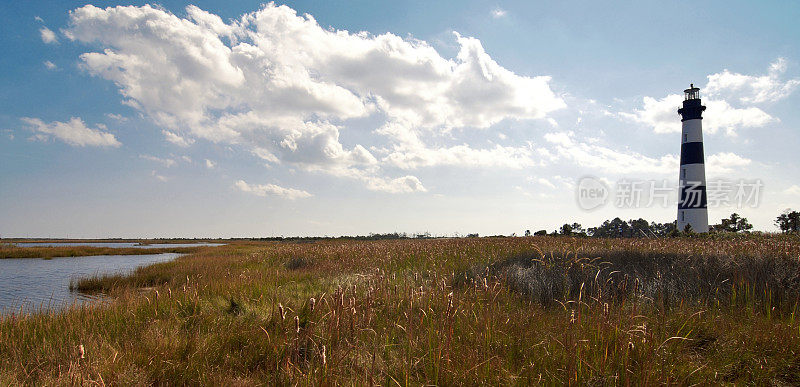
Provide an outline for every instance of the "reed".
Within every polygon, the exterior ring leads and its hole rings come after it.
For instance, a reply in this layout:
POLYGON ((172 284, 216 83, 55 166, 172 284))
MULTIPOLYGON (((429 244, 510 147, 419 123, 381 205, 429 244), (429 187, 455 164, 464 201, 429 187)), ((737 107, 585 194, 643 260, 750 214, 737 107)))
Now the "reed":
POLYGON ((472 385, 477 384, 797 384, 800 380, 800 325, 797 318, 799 240, 793 237, 764 235, 741 238, 710 239, 610 240, 547 237, 450 239, 446 240, 321 241, 312 243, 240 242, 213 249, 203 249, 171 261, 139 269, 129 275, 98 278, 101 290, 115 301, 42 314, 12 313, 0 319, 0 382, 7 384, 398 384, 472 385))
POLYGON ((77 246, 49 247, 19 247, 11 245, 0 245, 0 259, 21 258, 42 258, 73 257, 107 255, 142 255, 168 253, 190 253, 201 247, 157 248, 120 248, 77 246))

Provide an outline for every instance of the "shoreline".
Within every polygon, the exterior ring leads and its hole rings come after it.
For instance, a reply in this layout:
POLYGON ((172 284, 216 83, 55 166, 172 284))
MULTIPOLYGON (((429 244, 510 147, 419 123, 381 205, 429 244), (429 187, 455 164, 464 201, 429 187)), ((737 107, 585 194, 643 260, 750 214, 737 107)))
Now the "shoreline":
POLYGON ((79 246, 34 247, 10 247, 0 246, 0 260, 7 259, 33 259, 37 258, 50 259, 65 257, 66 258, 71 258, 87 256, 110 255, 148 255, 166 253, 176 253, 187 254, 209 246, 164 248, 123 248, 101 247, 79 246))

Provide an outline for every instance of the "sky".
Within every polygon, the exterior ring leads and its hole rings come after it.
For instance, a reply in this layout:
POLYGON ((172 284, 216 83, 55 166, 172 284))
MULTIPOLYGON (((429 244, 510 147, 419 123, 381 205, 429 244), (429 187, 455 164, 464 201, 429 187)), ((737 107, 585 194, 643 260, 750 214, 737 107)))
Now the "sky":
POLYGON ((774 219, 788 208, 800 210, 800 108, 800 4, 786 1, 671 1, 447 2, 309 1, 265 3, 253 2, 62 2, 6 2, 0 9, 0 173, 0 236, 90 238, 329 236, 392 232, 496 235, 555 228, 575 221, 589 227, 615 217, 666 222, 675 220, 681 124, 677 110, 690 83, 701 88, 710 224, 735 212, 747 217, 758 230, 775 231, 774 219), (602 200, 589 206, 578 196, 587 185, 604 188, 602 200))

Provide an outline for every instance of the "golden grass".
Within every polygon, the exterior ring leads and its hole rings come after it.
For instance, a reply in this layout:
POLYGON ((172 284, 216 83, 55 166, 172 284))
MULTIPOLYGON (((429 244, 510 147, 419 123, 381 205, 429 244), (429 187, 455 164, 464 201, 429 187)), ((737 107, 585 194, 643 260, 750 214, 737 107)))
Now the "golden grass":
MULTIPOLYGON (((109 305, 92 305, 46 314, 4 316, 0 322, 0 382, 12 384, 307 384, 468 385, 477 384, 717 384, 721 383, 790 384, 800 383, 800 323, 795 320, 796 302, 757 291, 757 284, 713 297, 685 297, 666 304, 635 295, 614 299, 589 291, 557 296, 549 307, 513 285, 507 271, 496 270, 504 262, 526 256, 573 270, 587 264, 585 257, 625 251, 648 255, 671 254, 689 257, 731 257, 732 261, 746 257, 796 264, 800 253, 799 239, 785 235, 718 239, 609 240, 544 237, 376 241, 322 241, 314 243, 237 243, 222 247, 204 249, 171 262, 141 268, 129 276, 95 279, 102 289, 117 300, 109 305), (737 302, 718 302, 723 297, 737 297, 737 302)), ((767 278, 768 273, 738 277, 737 287, 767 278)), ((621 270, 628 260, 614 260, 621 270)))
POLYGON ((0 247, 0 259, 19 258, 43 258, 66 257, 94 256, 99 255, 143 255, 167 253, 190 253, 196 251, 201 247, 153 248, 116 248, 106 247, 72 246, 40 247, 19 247, 6 245, 0 247))

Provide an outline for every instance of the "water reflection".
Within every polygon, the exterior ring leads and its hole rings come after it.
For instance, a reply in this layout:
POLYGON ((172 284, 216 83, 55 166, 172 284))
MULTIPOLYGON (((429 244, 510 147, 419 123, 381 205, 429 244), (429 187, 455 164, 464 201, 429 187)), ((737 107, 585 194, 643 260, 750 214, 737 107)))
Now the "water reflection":
POLYGON ((69 280, 94 275, 124 273, 129 272, 138 267, 171 260, 180 255, 175 253, 146 255, 113 255, 43 259, 0 259, 0 313, 8 313, 18 310, 21 306, 24 310, 59 309, 74 303, 79 304, 96 299, 94 297, 76 292, 69 292, 69 280))

